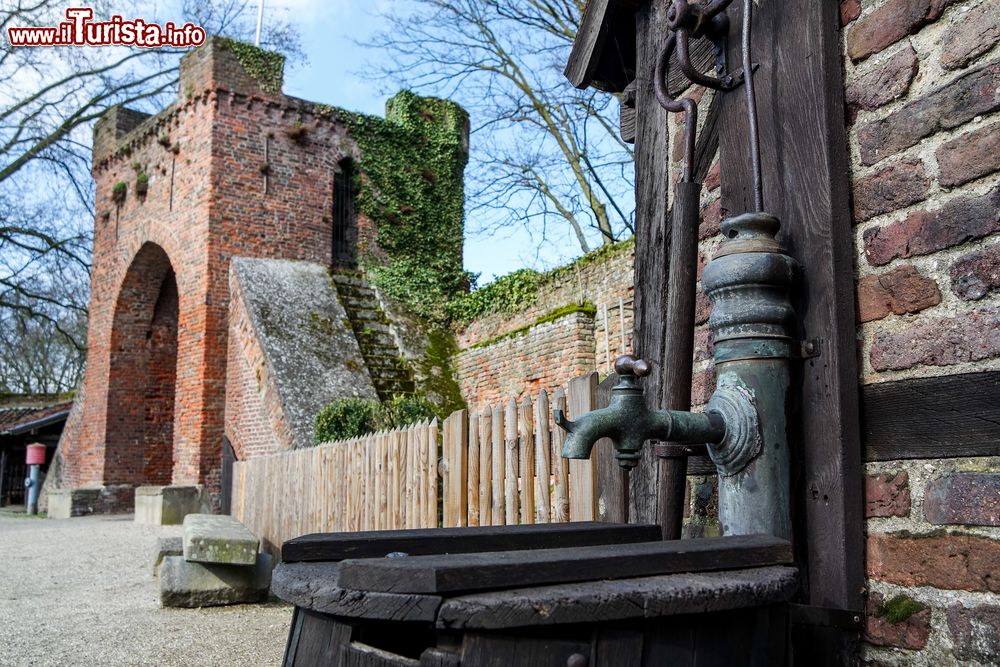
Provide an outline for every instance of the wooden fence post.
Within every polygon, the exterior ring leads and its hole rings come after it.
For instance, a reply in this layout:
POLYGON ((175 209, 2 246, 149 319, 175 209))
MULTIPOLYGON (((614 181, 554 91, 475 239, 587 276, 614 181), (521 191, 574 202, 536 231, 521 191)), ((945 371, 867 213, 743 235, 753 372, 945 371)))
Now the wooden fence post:
POLYGON ((504 417, 502 404, 498 403, 492 410, 492 438, 491 453, 492 459, 491 492, 492 499, 491 506, 491 525, 504 525, 505 521, 504 501, 506 456, 504 446, 504 417))
POLYGON ((442 450, 444 463, 442 467, 443 481, 443 527, 462 527, 467 525, 468 503, 468 491, 475 487, 478 496, 478 475, 474 484, 469 485, 469 414, 467 410, 457 410, 447 417, 443 424, 443 441, 442 450))
MULTIPOLYGON (((587 459, 570 459, 569 464, 569 515, 570 521, 594 521, 597 517, 596 505, 597 495, 597 475, 595 471, 595 460, 593 456, 587 459)), ((575 420, 596 407, 597 372, 571 379, 569 383, 568 400, 570 417, 575 420)))
POLYGON ((466 504, 466 525, 473 526, 479 525, 480 472, 479 423, 479 414, 474 411, 469 413, 466 425, 466 432, 468 443, 466 477, 467 481, 466 504))
POLYGON ((492 520, 492 410, 487 404, 479 415, 478 430, 480 459, 479 466, 479 506, 478 525, 491 525, 492 520))
POLYGON ((550 471, 549 458, 551 454, 551 448, 549 414, 549 405, 546 390, 541 390, 534 405, 535 446, 536 512, 536 520, 540 523, 549 523, 552 519, 550 508, 551 501, 550 486, 550 471))
MULTIPOLYGON (((564 433, 561 428, 555 427, 551 431, 552 435, 551 448, 551 456, 553 476, 552 518, 553 522, 564 522, 569 520, 569 493, 568 460, 561 456, 564 437, 564 433)), ((564 388, 559 387, 553 395, 552 410, 561 410, 566 414, 567 408, 564 388)))
POLYGON ((510 398, 506 405, 504 417, 504 431, 505 469, 506 474, 504 487, 505 521, 507 525, 515 525, 519 523, 519 511, 518 478, 519 472, 517 404, 515 399, 510 398))
POLYGON ((536 510, 535 505, 535 453, 533 407, 531 399, 526 396, 520 405, 518 410, 519 418, 518 422, 519 440, 520 494, 520 519, 522 524, 531 524, 535 523, 536 510))

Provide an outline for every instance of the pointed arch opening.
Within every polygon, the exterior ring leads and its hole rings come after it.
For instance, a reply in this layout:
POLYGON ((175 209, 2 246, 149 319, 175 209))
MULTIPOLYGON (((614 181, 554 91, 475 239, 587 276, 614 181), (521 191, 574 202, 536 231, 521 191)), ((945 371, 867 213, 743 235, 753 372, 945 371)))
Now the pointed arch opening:
POLYGON ((156 244, 146 243, 139 250, 127 271, 115 304, 111 338, 105 460, 105 484, 146 485, 170 485, 172 480, 174 457, 174 421, 177 370, 179 295, 174 270, 164 250, 156 244))

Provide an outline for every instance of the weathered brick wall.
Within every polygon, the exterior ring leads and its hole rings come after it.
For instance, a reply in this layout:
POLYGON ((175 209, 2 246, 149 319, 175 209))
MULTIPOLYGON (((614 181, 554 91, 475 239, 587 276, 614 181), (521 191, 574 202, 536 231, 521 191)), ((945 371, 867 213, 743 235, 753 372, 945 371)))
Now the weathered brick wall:
MULTIPOLYGON (((1000 6, 990 0, 849 0, 841 3, 852 166, 861 380, 865 384, 923 376, 943 375, 1000 368, 1000 187, 1000 49, 1000 6)), ((997 458, 893 461, 867 464, 866 504, 868 599, 866 659, 875 664, 995 664, 1000 649, 1000 590, 991 579, 1000 562, 1000 478, 997 458)))
POLYGON ((543 389, 550 391, 567 383, 569 379, 595 370, 594 318, 585 312, 575 312, 555 320, 532 327, 524 333, 504 338, 488 346, 464 350, 455 357, 454 366, 462 391, 471 410, 526 395, 534 395, 543 389))
POLYGON ((271 425, 269 406, 279 405, 261 344, 254 331, 246 300, 239 282, 231 271, 230 280, 230 307, 228 325, 227 377, 225 403, 225 432, 230 441, 237 459, 241 460, 277 452, 280 444, 271 425))
POLYGON ((633 247, 629 242, 600 260, 582 261, 557 270, 540 286, 534 303, 515 315, 488 315, 474 321, 458 334, 460 351, 454 359, 455 374, 466 402, 475 407, 545 389, 550 391, 578 375, 596 370, 606 375, 615 356, 632 349, 633 247), (538 325, 547 315, 575 304, 590 304, 596 308, 596 313, 575 312, 538 325))

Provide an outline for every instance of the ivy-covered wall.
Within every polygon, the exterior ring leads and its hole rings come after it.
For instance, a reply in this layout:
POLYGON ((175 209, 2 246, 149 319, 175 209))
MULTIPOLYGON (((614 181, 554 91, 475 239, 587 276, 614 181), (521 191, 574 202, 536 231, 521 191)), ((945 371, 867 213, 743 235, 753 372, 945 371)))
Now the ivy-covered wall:
POLYGON ((385 118, 349 113, 345 117, 349 135, 358 145, 358 206, 361 213, 373 223, 375 245, 361 248, 362 265, 369 277, 384 294, 438 325, 447 324, 447 303, 466 290, 469 283, 467 274, 463 271, 464 207, 464 171, 468 158, 469 119, 464 109, 450 101, 419 96, 403 90, 387 102, 385 118))

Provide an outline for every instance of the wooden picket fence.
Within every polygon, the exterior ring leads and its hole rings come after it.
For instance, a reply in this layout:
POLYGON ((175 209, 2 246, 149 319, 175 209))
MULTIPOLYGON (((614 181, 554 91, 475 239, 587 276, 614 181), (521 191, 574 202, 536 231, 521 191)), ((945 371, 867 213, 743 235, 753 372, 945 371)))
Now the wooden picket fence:
POLYGON ((435 527, 439 525, 437 453, 439 447, 438 422, 434 420, 404 428, 237 462, 233 466, 232 514, 263 539, 269 551, 275 551, 286 539, 310 533, 435 527))
POLYGON ((547 392, 542 391, 534 399, 527 397, 519 402, 514 399, 475 411, 459 410, 444 420, 441 469, 443 480, 442 526, 448 527, 542 523, 593 520, 597 517, 595 460, 568 460, 561 457, 564 432, 553 424, 552 410, 561 409, 572 417, 593 410, 596 399, 596 373, 571 380, 567 392, 560 388, 552 394, 551 405, 547 392))
POLYGON ((577 521, 598 519, 596 456, 588 460, 566 460, 560 456, 565 433, 553 424, 552 409, 563 409, 573 419, 595 408, 597 382, 595 373, 571 380, 566 390, 556 390, 550 400, 546 392, 475 411, 459 410, 445 419, 440 432, 436 420, 386 432, 235 462, 233 467, 232 514, 260 537, 269 551, 276 552, 285 540, 308 533, 577 521))

